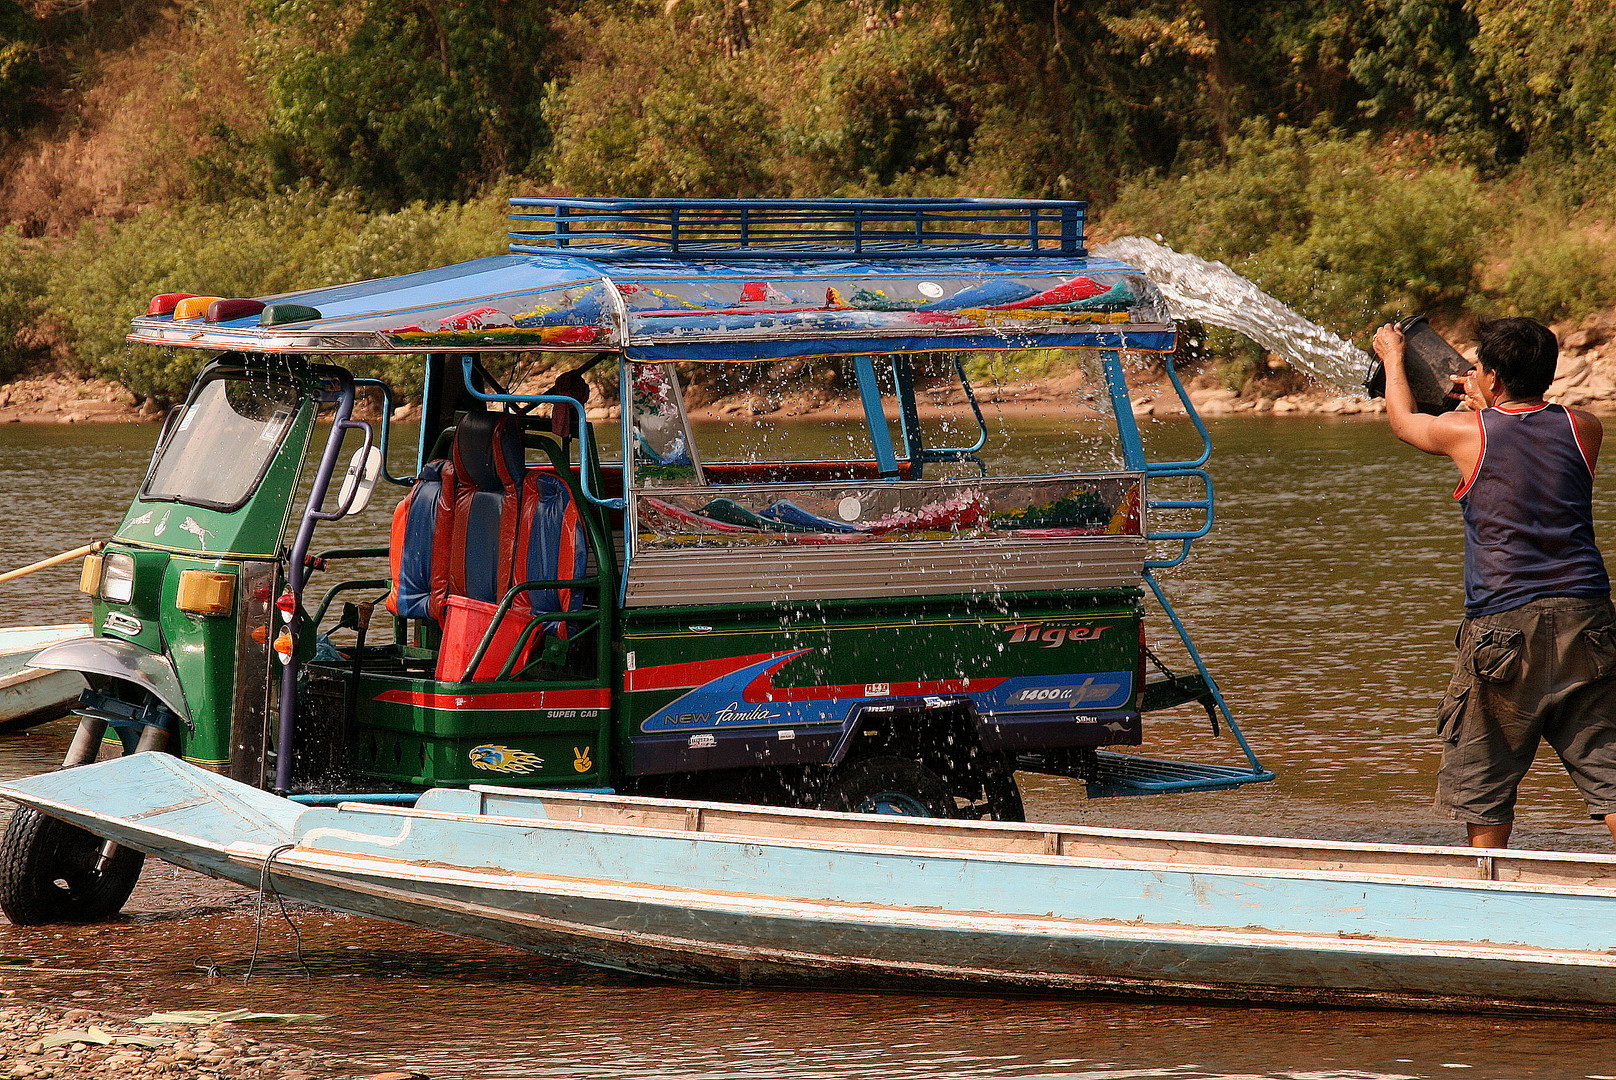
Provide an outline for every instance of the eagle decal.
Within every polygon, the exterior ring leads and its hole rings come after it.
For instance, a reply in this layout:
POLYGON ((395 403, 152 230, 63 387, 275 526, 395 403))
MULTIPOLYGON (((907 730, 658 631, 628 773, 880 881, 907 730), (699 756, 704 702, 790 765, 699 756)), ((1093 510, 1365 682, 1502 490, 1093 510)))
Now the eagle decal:
POLYGON ((525 750, 511 748, 503 745, 485 744, 471 748, 468 757, 475 768, 498 773, 525 774, 535 771, 542 766, 544 758, 525 750))

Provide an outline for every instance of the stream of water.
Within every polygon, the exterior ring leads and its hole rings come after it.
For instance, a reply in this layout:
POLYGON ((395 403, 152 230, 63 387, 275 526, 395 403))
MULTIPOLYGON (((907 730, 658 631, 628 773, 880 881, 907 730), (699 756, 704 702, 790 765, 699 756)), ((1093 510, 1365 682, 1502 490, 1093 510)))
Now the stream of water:
POLYGON ((1194 320, 1239 332, 1342 392, 1361 396, 1371 357, 1326 329, 1306 319, 1223 264, 1183 253, 1142 237, 1127 236, 1096 247, 1093 254, 1139 267, 1162 291, 1174 320, 1194 320))

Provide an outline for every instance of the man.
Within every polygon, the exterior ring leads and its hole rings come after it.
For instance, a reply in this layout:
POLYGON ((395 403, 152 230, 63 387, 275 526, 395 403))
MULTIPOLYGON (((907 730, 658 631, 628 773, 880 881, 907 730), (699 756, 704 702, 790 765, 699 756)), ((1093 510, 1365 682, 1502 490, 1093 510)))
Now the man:
POLYGON ((1511 318, 1482 325, 1477 367, 1461 380, 1464 396, 1475 412, 1417 413, 1405 373, 1403 335, 1393 324, 1380 327, 1373 343, 1386 371, 1386 407, 1394 435, 1418 449, 1451 458, 1462 477, 1455 492, 1464 512, 1466 616, 1455 641, 1459 651, 1454 674, 1438 711, 1438 734, 1444 741, 1436 806, 1467 826, 1471 847, 1504 848, 1511 832, 1517 788, 1545 737, 1559 755, 1594 818, 1602 818, 1616 839, 1616 625, 1606 570, 1593 536, 1592 477, 1604 430, 1596 416, 1543 401, 1556 369, 1558 345, 1553 333, 1534 320, 1511 318))

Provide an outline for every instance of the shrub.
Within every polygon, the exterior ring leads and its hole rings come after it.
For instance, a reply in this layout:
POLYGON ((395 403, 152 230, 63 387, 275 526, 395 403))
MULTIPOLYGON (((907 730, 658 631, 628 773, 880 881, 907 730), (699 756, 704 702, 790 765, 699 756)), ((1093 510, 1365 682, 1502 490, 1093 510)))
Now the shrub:
POLYGON ((14 226, 0 232, 0 382, 7 381, 43 360, 48 352, 40 323, 46 266, 45 255, 38 242, 24 239, 14 226))
MULTIPOLYGON (((393 214, 366 214, 354 196, 307 187, 266 199, 149 212, 123 223, 87 225, 53 252, 43 308, 73 347, 76 366, 87 373, 117 378, 141 396, 173 397, 184 387, 196 367, 196 355, 186 350, 130 349, 124 341, 129 319, 143 310, 152 294, 179 291, 225 296, 254 296, 407 272, 499 252, 504 242, 493 198, 458 206, 413 205, 393 214)), ((390 364, 385 357, 356 360, 357 369, 400 381, 396 389, 411 390, 417 377, 414 363, 390 364)))
POLYGON ((1393 315, 1440 309, 1452 312, 1464 307, 1478 288, 1478 266, 1488 220, 1480 184, 1471 170, 1452 166, 1405 166, 1377 148, 1366 136, 1348 137, 1326 130, 1271 129, 1255 124, 1231 142, 1227 156, 1179 178, 1143 177, 1128 184, 1105 220, 1107 232, 1158 233, 1176 249, 1223 261, 1305 315, 1342 334, 1354 335, 1393 315))
POLYGON ((1517 239, 1498 291, 1509 312, 1546 322, 1568 317, 1576 318, 1616 302, 1616 263, 1608 244, 1586 234, 1573 232, 1568 225, 1556 229, 1534 230, 1517 239))

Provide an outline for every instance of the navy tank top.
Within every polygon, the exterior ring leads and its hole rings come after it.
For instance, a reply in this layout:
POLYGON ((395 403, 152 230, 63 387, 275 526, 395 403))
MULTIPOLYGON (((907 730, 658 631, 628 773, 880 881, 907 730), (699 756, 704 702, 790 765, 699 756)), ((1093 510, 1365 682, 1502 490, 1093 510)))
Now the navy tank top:
POLYGON ((1593 471, 1569 412, 1556 403, 1520 410, 1492 407, 1477 413, 1483 447, 1474 473, 1454 491, 1462 506, 1466 528, 1465 570, 1466 614, 1472 617, 1504 612, 1545 597, 1605 598, 1611 594, 1607 572, 1595 540, 1592 516, 1593 471))

